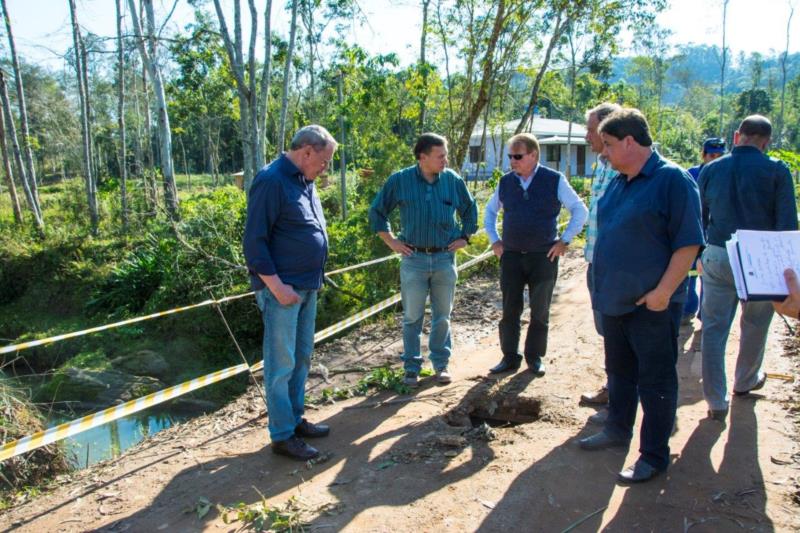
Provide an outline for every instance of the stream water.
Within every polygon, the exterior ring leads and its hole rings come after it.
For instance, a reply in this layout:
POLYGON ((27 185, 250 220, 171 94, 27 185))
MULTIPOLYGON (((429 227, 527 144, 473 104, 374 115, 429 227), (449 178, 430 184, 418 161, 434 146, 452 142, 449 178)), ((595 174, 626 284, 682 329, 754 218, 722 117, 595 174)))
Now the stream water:
MULTIPOLYGON (((86 431, 65 439, 67 449, 70 462, 75 468, 83 468, 101 461, 117 457, 124 451, 138 443, 145 438, 180 422, 193 418, 202 413, 188 413, 184 411, 174 411, 156 407, 120 419, 86 431)), ((65 415, 53 415, 48 421, 51 427, 75 418, 65 415)))

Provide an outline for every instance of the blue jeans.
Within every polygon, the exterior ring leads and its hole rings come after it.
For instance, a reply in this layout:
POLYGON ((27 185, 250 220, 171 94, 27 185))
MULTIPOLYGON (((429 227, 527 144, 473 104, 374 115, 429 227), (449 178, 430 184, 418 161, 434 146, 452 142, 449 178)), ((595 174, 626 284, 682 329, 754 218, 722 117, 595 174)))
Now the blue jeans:
POLYGON ((424 317, 426 297, 430 295, 432 316, 429 340, 430 359, 435 371, 447 368, 451 350, 450 320, 457 277, 457 273, 454 260, 455 253, 446 251, 429 254, 415 252, 410 256, 402 258, 400 267, 401 293, 403 308, 403 336, 404 352, 402 358, 406 372, 420 373, 423 358, 420 353, 420 339, 424 317))
POLYGON ((605 364, 608 377, 609 412, 604 431, 614 438, 629 440, 632 436, 639 400, 642 404, 643 419, 640 435, 640 459, 660 470, 665 470, 669 464, 669 439, 673 426, 677 409, 678 379, 676 368, 678 349, 677 335, 683 306, 683 302, 670 304, 667 310, 659 312, 650 311, 643 305, 628 314, 617 316, 602 315, 606 359, 605 364))
POLYGON ((300 297, 300 303, 288 306, 281 305, 267 287, 256 292, 256 299, 262 314, 264 326, 263 349, 264 373, 264 382, 266 389, 269 433, 272 441, 286 440, 294 434, 295 427, 301 422, 304 412, 305 387, 314 341, 317 295, 317 290, 295 290, 300 297))
MULTIPOLYGON (((739 302, 727 253, 723 247, 708 245, 703 254, 703 288, 702 311, 703 326, 701 343, 703 388, 705 398, 711 410, 726 410, 729 405, 725 364, 725 351, 730 328, 739 302)), ((748 391, 764 376, 761 370, 769 327, 773 314, 773 308, 770 302, 742 302, 740 343, 735 373, 734 391, 748 391)))

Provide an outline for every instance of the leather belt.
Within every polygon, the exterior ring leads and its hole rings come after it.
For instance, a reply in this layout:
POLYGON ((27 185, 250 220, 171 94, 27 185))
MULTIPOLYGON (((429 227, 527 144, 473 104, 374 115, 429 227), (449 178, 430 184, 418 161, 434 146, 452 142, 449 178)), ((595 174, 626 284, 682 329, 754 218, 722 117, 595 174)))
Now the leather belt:
POLYGON ((449 250, 445 247, 422 247, 416 246, 409 244, 406 245, 416 252, 420 252, 428 254, 443 252, 449 250))

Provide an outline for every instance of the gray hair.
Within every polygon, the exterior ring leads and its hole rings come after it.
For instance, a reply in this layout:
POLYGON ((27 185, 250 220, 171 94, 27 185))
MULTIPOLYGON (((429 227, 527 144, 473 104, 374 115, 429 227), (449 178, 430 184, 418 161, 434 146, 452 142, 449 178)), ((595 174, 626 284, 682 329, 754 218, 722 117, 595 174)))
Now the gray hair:
POLYGON ((587 121, 593 115, 597 117, 598 123, 601 122, 608 116, 612 113, 621 110, 622 108, 619 104, 608 102, 604 102, 591 109, 586 112, 586 117, 587 121))
POLYGON ((334 137, 323 127, 319 125, 309 125, 303 127, 296 132, 291 141, 290 150, 298 150, 306 146, 311 146, 316 151, 320 151, 327 148, 331 144, 336 148, 338 144, 334 137))

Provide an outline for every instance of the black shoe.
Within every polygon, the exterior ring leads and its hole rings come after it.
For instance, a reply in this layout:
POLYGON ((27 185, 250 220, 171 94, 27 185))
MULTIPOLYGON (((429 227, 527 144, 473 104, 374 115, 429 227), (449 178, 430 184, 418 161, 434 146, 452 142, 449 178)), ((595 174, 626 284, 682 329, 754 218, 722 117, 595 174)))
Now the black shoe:
POLYGON ((629 445, 629 440, 615 438, 609 435, 604 430, 591 436, 579 440, 579 445, 583 450, 592 451, 601 450, 614 447, 625 447, 629 445))
POLYGON ((301 439, 294 435, 285 440, 279 441, 273 441, 270 446, 273 453, 290 457, 297 460, 306 461, 314 458, 319 455, 319 451, 306 443, 301 439))
POLYGON ((708 418, 720 422, 725 423, 728 412, 728 409, 723 409, 719 410, 709 409, 708 412, 708 418))
POLYGON ((766 380, 766 374, 763 374, 756 384, 750 389, 746 391, 733 391, 735 396, 744 396, 750 393, 750 392, 758 390, 764 387, 766 380))
POLYGON ((329 425, 319 424, 315 424, 308 422, 304 417, 301 422, 295 429, 295 435, 299 437, 308 438, 318 438, 327 436, 330 431, 329 425))
POLYGON ((546 370, 545 366, 540 359, 535 359, 527 363, 530 370, 535 376, 540 377, 544 377, 546 370))
POLYGON ((639 458, 635 464, 625 469, 618 474, 618 480, 623 483, 640 483, 648 481, 659 475, 662 471, 652 466, 639 458))
POLYGON ((499 364, 489 369, 489 373, 494 374, 501 373, 509 371, 516 371, 520 368, 521 360, 514 362, 508 358, 504 357, 499 364))

